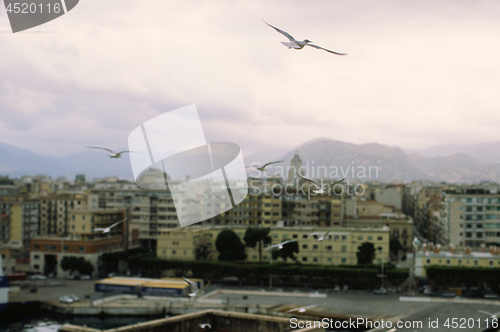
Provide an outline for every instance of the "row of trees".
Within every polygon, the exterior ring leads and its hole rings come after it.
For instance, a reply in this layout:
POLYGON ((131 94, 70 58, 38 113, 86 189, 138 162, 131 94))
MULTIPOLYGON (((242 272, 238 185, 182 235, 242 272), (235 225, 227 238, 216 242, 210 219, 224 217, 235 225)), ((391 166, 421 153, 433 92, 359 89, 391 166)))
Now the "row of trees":
POLYGON ((73 257, 67 256, 63 258, 61 262, 61 266, 64 271, 69 271, 71 275, 72 274, 76 271, 83 275, 90 275, 94 272, 94 268, 92 264, 88 261, 84 260, 84 258, 80 257, 73 257))
MULTIPOLYGON (((301 265, 281 263, 274 264, 245 262, 201 261, 179 261, 163 260, 148 254, 132 256, 128 260, 128 265, 132 272, 153 277, 159 277, 163 271, 169 270, 176 276, 180 277, 189 273, 213 281, 218 281, 227 276, 237 276, 244 284, 258 285, 270 275, 290 286, 303 284, 314 285, 318 287, 330 287, 337 284, 342 285, 346 284, 357 289, 375 288, 379 286, 380 280, 377 276, 380 272, 380 266, 371 265, 359 266, 331 266, 301 265)), ((397 269, 389 265, 385 265, 387 280, 396 286, 402 283, 408 276, 408 269, 397 269)))
MULTIPOLYGON (((270 233, 271 228, 261 228, 249 227, 246 231, 244 237, 244 245, 236 233, 229 229, 221 231, 216 240, 216 248, 219 253, 218 261, 241 261, 246 259, 245 247, 255 248, 258 247, 259 258, 259 262, 262 262, 262 246, 271 244, 272 240, 270 233)), ((272 260, 281 258, 285 261, 289 258, 297 262, 297 260, 294 254, 299 252, 298 241, 285 243, 282 249, 272 251, 272 260)), ((375 248, 372 242, 366 242, 361 244, 356 255, 359 265, 372 264, 375 254, 375 248)), ((392 242, 393 248, 399 248, 396 243, 392 242)), ((399 241, 395 240, 400 245, 399 241)))
MULTIPOLYGON (((262 262, 262 246, 271 244, 272 239, 269 235, 271 228, 261 228, 249 227, 246 231, 244 237, 245 244, 243 244, 237 234, 228 229, 220 232, 216 240, 216 248, 219 253, 218 261, 241 261, 246 259, 245 247, 255 248, 258 247, 259 258, 259 262, 262 262)), ((299 253, 298 242, 291 242, 284 245, 282 249, 272 251, 272 259, 276 259, 281 257, 285 261, 289 258, 295 261, 297 261, 294 253, 299 253)))

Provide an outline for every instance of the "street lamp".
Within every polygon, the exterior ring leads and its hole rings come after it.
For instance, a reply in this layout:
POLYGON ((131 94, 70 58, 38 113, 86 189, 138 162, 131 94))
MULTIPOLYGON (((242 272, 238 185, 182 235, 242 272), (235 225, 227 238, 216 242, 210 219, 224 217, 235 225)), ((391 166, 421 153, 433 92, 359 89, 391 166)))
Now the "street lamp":
POLYGON ((412 291, 414 288, 415 271, 416 263, 416 254, 418 251, 420 244, 421 246, 421 241, 416 237, 415 237, 412 242, 412 246, 414 249, 413 258, 413 262, 411 263, 410 270, 410 277, 412 291))

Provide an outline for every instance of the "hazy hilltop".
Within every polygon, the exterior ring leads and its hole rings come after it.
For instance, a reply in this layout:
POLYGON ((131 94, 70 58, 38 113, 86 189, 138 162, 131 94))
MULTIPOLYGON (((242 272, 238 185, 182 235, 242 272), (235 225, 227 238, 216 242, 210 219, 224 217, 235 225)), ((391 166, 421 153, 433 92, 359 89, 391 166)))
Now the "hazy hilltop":
MULTIPOLYGON (((246 166, 256 162, 261 165, 271 161, 284 160, 284 162, 269 168, 269 175, 278 172, 287 177, 286 170, 295 154, 300 156, 308 176, 315 178, 340 178, 345 177, 349 180, 372 181, 400 181, 425 180, 461 183, 472 183, 484 181, 500 182, 500 143, 475 144, 472 153, 449 153, 471 148, 454 145, 448 150, 443 146, 422 150, 404 150, 400 148, 376 143, 356 144, 325 138, 319 138, 300 145, 294 148, 265 150, 249 155, 244 155, 246 166), (429 156, 442 151, 442 156, 429 156)), ((26 175, 45 174, 53 177, 66 176, 73 179, 75 174, 82 173, 89 177, 117 176, 124 179, 133 179, 129 157, 125 155, 119 159, 109 159, 105 151, 87 150, 61 157, 54 157, 37 154, 27 150, 0 143, 0 174, 15 177, 26 175)))

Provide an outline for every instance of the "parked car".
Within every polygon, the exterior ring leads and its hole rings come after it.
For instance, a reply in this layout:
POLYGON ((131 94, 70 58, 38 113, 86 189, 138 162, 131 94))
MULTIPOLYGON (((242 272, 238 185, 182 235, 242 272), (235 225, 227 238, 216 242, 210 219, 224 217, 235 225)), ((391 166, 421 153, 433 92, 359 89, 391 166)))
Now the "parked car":
POLYGON ((300 290, 294 290, 293 293, 297 294, 302 293, 300 290))
POLYGON ((382 295, 387 295, 388 293, 388 292, 387 288, 385 288, 381 287, 381 288, 376 289, 372 292, 373 294, 382 295))
POLYGON ((75 276, 74 275, 70 275, 65 278, 67 280, 75 280, 75 276))
POLYGON ((342 289, 342 291, 349 291, 349 286, 348 285, 344 285, 342 289))
POLYGON ((277 292, 283 292, 283 289, 282 288, 278 288, 273 291, 277 292))
POLYGON ((29 277, 30 280, 46 280, 47 278, 46 276, 39 274, 34 274, 29 277))
POLYGON ((425 289, 424 291, 424 295, 429 296, 436 296, 438 295, 437 292, 435 292, 430 289, 425 289))
POLYGON ((89 275, 81 275, 80 278, 82 280, 91 280, 91 276, 89 275))
POLYGON ((71 298, 74 302, 76 302, 80 300, 80 298, 78 296, 74 295, 68 295, 67 297, 71 298))
POLYGON ((451 292, 445 292, 441 294, 441 297, 448 298, 455 298, 456 294, 457 293, 451 292))
POLYGON ((493 293, 488 293, 484 295, 484 298, 487 299, 499 299, 499 296, 497 294, 493 293))
POLYGON ((63 296, 59 298, 59 300, 61 303, 65 303, 70 304, 74 302, 74 300, 69 296, 63 296))
POLYGON ((340 292, 341 288, 340 285, 336 285, 334 288, 334 291, 340 292))

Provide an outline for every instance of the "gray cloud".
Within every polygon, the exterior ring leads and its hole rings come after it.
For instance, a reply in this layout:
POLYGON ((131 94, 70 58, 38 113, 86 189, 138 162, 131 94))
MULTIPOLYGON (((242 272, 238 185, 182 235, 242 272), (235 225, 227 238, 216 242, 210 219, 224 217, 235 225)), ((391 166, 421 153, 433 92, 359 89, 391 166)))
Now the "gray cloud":
MULTIPOLYGON (((86 145, 125 147, 129 131, 141 123, 162 113, 190 104, 196 104, 208 139, 234 142, 251 152, 275 147, 292 146, 320 136, 356 143, 376 142, 413 148, 421 148, 435 144, 491 141, 500 140, 497 127, 500 102, 497 97, 500 49, 498 45, 500 4, 493 1, 460 2, 456 1, 420 1, 416 3, 385 1, 316 2, 312 5, 303 1, 205 2, 198 1, 136 2, 129 0, 83 1, 68 14, 34 30, 53 30, 54 34, 1 34, 2 56, 0 63, 0 141, 40 152, 58 155, 81 149, 86 145), (317 44, 350 55, 340 57, 310 48, 299 51, 287 50, 280 42, 285 38, 264 24, 261 19, 288 31, 297 38, 310 38, 317 44)), ((0 9, 0 30, 9 30, 5 12, 0 9)))

